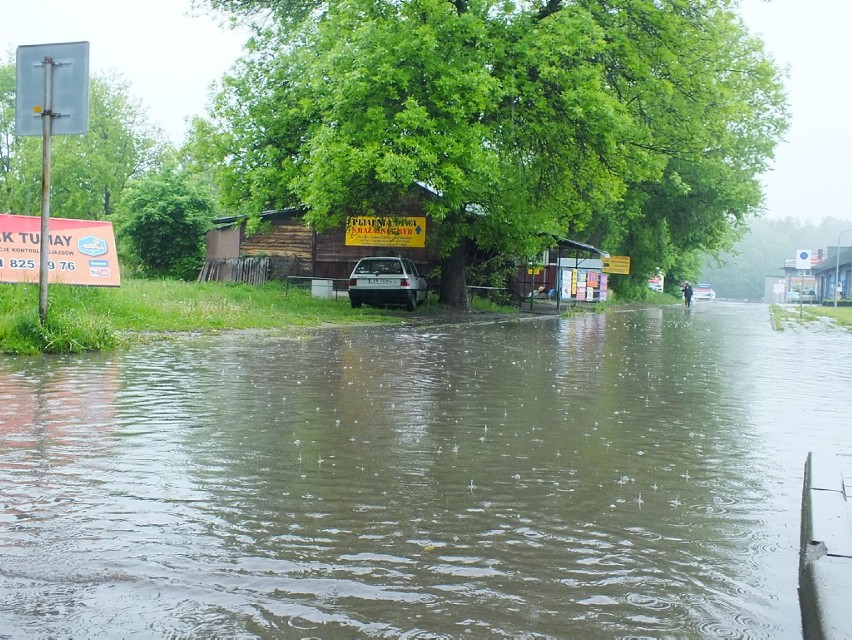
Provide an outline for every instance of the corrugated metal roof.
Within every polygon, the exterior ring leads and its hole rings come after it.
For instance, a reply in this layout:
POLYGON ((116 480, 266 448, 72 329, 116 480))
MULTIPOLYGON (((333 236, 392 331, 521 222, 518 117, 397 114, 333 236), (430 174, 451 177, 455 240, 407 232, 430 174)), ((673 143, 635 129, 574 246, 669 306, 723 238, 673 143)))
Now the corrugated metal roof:
MULTIPOLYGON (((266 219, 278 216, 288 218, 298 217, 305 214, 308 210, 306 206, 299 206, 282 209, 262 211, 259 215, 261 219, 266 219)), ((245 220, 250 216, 244 215, 217 218, 212 221, 215 227, 220 228, 232 225, 245 220)))
POLYGON ((610 257, 609 253, 589 244, 565 238, 560 238, 554 234, 546 233, 541 233, 540 236, 552 238, 556 245, 562 247, 567 247, 582 250, 590 253, 594 253, 604 257, 610 257))

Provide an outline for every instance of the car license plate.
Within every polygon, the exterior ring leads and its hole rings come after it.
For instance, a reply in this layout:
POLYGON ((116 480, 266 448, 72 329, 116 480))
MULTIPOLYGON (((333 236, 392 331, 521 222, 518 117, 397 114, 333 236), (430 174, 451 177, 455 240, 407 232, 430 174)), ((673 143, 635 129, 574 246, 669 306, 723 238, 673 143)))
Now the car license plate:
POLYGON ((392 279, 386 278, 371 278, 367 280, 368 284, 394 284, 396 281, 392 279))

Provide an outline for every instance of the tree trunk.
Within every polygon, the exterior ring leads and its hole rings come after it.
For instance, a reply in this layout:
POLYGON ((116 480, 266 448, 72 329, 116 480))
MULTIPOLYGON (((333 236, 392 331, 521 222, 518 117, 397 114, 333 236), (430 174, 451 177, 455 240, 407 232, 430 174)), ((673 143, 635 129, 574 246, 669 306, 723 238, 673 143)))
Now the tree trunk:
POLYGON ((470 309, 466 286, 466 241, 464 237, 441 262, 441 281, 440 302, 464 311, 469 311, 470 309))

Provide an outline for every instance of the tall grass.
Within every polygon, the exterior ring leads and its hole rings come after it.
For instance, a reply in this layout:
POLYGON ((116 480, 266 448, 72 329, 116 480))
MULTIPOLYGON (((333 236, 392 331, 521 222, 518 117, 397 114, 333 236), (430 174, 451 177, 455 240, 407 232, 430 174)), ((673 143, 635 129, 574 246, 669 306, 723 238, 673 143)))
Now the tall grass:
POLYGON ((112 348, 117 344, 115 333, 107 315, 92 312, 92 300, 97 298, 99 291, 90 289, 62 286, 58 285, 49 290, 49 311, 46 324, 41 325, 38 312, 39 305, 38 286, 29 284, 15 285, 1 284, 0 289, 0 348, 3 352, 27 354, 79 352, 112 348))
POLYGON ((400 316, 398 312, 367 308, 352 310, 344 294, 338 300, 313 298, 308 291, 275 281, 261 286, 214 283, 193 283, 165 280, 125 280, 120 288, 94 288, 50 285, 47 321, 43 327, 38 319, 38 287, 30 284, 0 284, 0 352, 22 354, 76 352, 113 348, 127 340, 129 334, 142 335, 152 332, 177 332, 256 328, 265 329, 314 326, 324 322, 339 323, 392 322, 400 316))
POLYGON ((783 308, 776 304, 771 304, 769 309, 770 313, 771 325, 774 331, 784 331, 784 321, 792 316, 789 311, 784 310, 783 308))
POLYGON ((383 314, 369 312, 357 314, 350 309, 348 297, 342 296, 339 300, 314 298, 307 290, 278 282, 270 282, 264 285, 225 284, 213 282, 191 283, 167 280, 129 280, 120 289, 104 290, 104 311, 108 311, 117 330, 140 331, 179 331, 257 328, 263 329, 290 326, 308 326, 324 322, 353 322, 368 319, 379 319, 383 314))
MULTIPOLYGON (((322 324, 393 323, 413 316, 403 309, 351 308, 345 292, 336 299, 313 298, 308 290, 277 281, 263 285, 182 282, 170 280, 126 279, 118 288, 96 288, 50 285, 47 321, 43 327, 38 318, 38 286, 31 284, 0 284, 0 352, 26 354, 72 352, 109 349, 154 335, 172 332, 199 332, 236 329, 283 329, 314 326, 322 324)), ((517 309, 500 305, 498 301, 474 298, 472 305, 475 311, 482 313, 516 313, 517 309)), ((448 310, 439 304, 435 295, 430 294, 426 303, 419 307, 414 316, 441 316, 448 310)), ((669 304, 677 301, 674 296, 657 294, 650 303, 669 304)), ((596 311, 604 311, 612 302, 594 306, 596 311)))

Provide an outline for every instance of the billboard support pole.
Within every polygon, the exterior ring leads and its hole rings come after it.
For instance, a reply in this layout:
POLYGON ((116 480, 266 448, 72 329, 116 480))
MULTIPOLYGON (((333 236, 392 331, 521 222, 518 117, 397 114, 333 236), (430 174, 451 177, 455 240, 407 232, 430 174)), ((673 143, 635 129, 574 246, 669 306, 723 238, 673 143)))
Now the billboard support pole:
POLYGON ((42 326, 46 325, 48 308, 48 270, 50 199, 50 179, 52 123, 53 93, 53 78, 54 62, 52 57, 46 56, 43 61, 44 67, 44 103, 42 115, 43 133, 42 174, 41 215, 40 252, 39 277, 39 318, 42 326))

